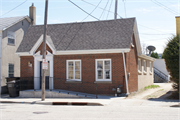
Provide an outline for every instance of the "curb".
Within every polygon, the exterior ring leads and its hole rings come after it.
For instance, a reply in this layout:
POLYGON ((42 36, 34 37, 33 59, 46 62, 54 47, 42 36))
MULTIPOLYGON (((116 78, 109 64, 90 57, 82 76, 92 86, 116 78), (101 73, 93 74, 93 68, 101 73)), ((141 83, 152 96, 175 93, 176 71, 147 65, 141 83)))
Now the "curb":
POLYGON ((33 101, 35 102, 27 102, 21 101, 23 102, 11 101, 0 101, 0 103, 11 103, 24 104, 24 103, 27 104, 35 104, 50 105, 68 105, 83 106, 103 106, 103 104, 98 103, 84 102, 44 102, 46 101, 39 102, 33 101))

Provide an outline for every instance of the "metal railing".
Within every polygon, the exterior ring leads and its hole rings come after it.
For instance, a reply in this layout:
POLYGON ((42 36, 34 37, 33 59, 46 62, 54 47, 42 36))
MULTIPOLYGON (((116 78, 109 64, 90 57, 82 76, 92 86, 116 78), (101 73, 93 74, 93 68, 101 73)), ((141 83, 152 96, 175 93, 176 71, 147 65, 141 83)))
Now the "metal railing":
MULTIPOLYGON (((93 81, 91 82, 89 82, 83 79, 82 81, 69 80, 60 78, 56 78, 50 77, 48 78, 46 78, 46 89, 51 90, 56 90, 64 92, 65 91, 69 91, 69 93, 78 92, 83 94, 92 95, 92 94, 96 96, 96 97, 99 95, 113 95, 113 97, 116 92, 117 94, 117 91, 113 91, 113 89, 121 88, 121 93, 124 93, 124 78, 121 82, 111 83, 97 83, 93 81), (55 89, 52 89, 52 85, 53 87, 55 89)), ((22 78, 22 76, 19 81, 20 85, 20 91, 29 90, 35 90, 33 91, 41 90, 41 78, 39 77, 26 77, 22 78), (34 82, 39 83, 38 86, 34 85, 34 82)))
POLYGON ((169 78, 168 75, 167 75, 155 67, 153 67, 154 69, 154 77, 155 75, 164 80, 167 82, 169 78))

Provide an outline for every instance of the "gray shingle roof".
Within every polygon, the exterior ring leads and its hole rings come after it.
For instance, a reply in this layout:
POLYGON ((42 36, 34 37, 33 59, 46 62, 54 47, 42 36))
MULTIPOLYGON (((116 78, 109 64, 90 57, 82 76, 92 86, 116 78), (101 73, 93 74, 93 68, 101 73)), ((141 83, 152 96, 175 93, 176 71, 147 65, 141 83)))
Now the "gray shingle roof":
POLYGON ((15 23, 27 17, 28 16, 20 16, 18 17, 12 17, 4 18, 0 18, 0 30, 4 30, 2 29, 9 27, 15 23))
MULTIPOLYGON (((131 39, 133 32, 135 18, 127 18, 129 19, 125 19, 109 20, 103 21, 87 22, 77 23, 57 24, 52 24, 47 26, 47 35, 51 37, 53 43, 57 51, 76 50, 84 50, 105 49, 113 49, 130 48, 131 39)), ((28 30, 21 43, 17 51, 18 52, 29 52, 36 42, 40 37, 43 33, 44 28, 43 25, 38 25, 34 26, 30 26, 28 30)))

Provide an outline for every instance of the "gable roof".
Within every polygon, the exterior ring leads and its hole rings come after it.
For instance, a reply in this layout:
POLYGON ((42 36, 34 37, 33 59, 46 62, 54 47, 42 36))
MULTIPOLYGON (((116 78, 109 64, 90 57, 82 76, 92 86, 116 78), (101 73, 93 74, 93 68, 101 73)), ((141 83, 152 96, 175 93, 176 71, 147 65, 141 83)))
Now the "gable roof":
MULTIPOLYGON (((57 24, 51 24, 47 26, 47 35, 51 37, 53 43, 56 50, 58 51, 79 50, 87 50, 108 49, 121 49, 130 48, 130 44, 132 43, 132 38, 135 20, 135 18, 128 18, 126 19, 108 20, 104 21, 86 22, 77 23, 57 24)), ((38 25, 34 26, 30 26, 21 43, 18 49, 17 48, 17 52, 29 52, 43 33, 44 27, 43 25, 38 25)))
POLYGON ((4 18, 0 18, 0 30, 3 30, 9 27, 22 20, 26 18, 29 22, 31 21, 29 17, 27 16, 20 16, 18 17, 12 17, 4 18))

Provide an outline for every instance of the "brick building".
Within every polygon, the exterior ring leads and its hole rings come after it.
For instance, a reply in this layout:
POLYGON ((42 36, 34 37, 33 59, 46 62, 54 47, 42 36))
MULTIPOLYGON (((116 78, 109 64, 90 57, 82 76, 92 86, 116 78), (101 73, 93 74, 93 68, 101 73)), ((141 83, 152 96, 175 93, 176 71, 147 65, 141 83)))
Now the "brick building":
MULTIPOLYGON (((152 74, 146 72, 150 63, 154 61, 154 59, 148 56, 142 55, 141 50, 140 42, 138 34, 137 26, 135 18, 129 18, 125 19, 109 20, 103 21, 87 22, 77 23, 57 24, 47 25, 47 43, 46 41, 47 54, 46 58, 48 61, 48 69, 46 72, 46 89, 60 89, 73 91, 80 92, 91 93, 93 94, 97 92, 100 94, 114 94, 113 88, 121 87, 122 92, 127 94, 136 91, 141 87, 148 84, 153 84, 153 76, 152 67, 150 67, 152 74), (139 60, 146 60, 146 63, 143 62, 142 65, 138 65, 139 60), (139 84, 138 82, 147 77, 143 84, 139 84), (141 68, 145 65, 146 68, 141 68)), ((41 74, 42 52, 43 30, 43 25, 36 25, 30 27, 27 32, 16 53, 20 55, 21 63, 21 78, 33 78, 32 81, 34 85, 33 88, 36 89, 41 89, 41 74)))

